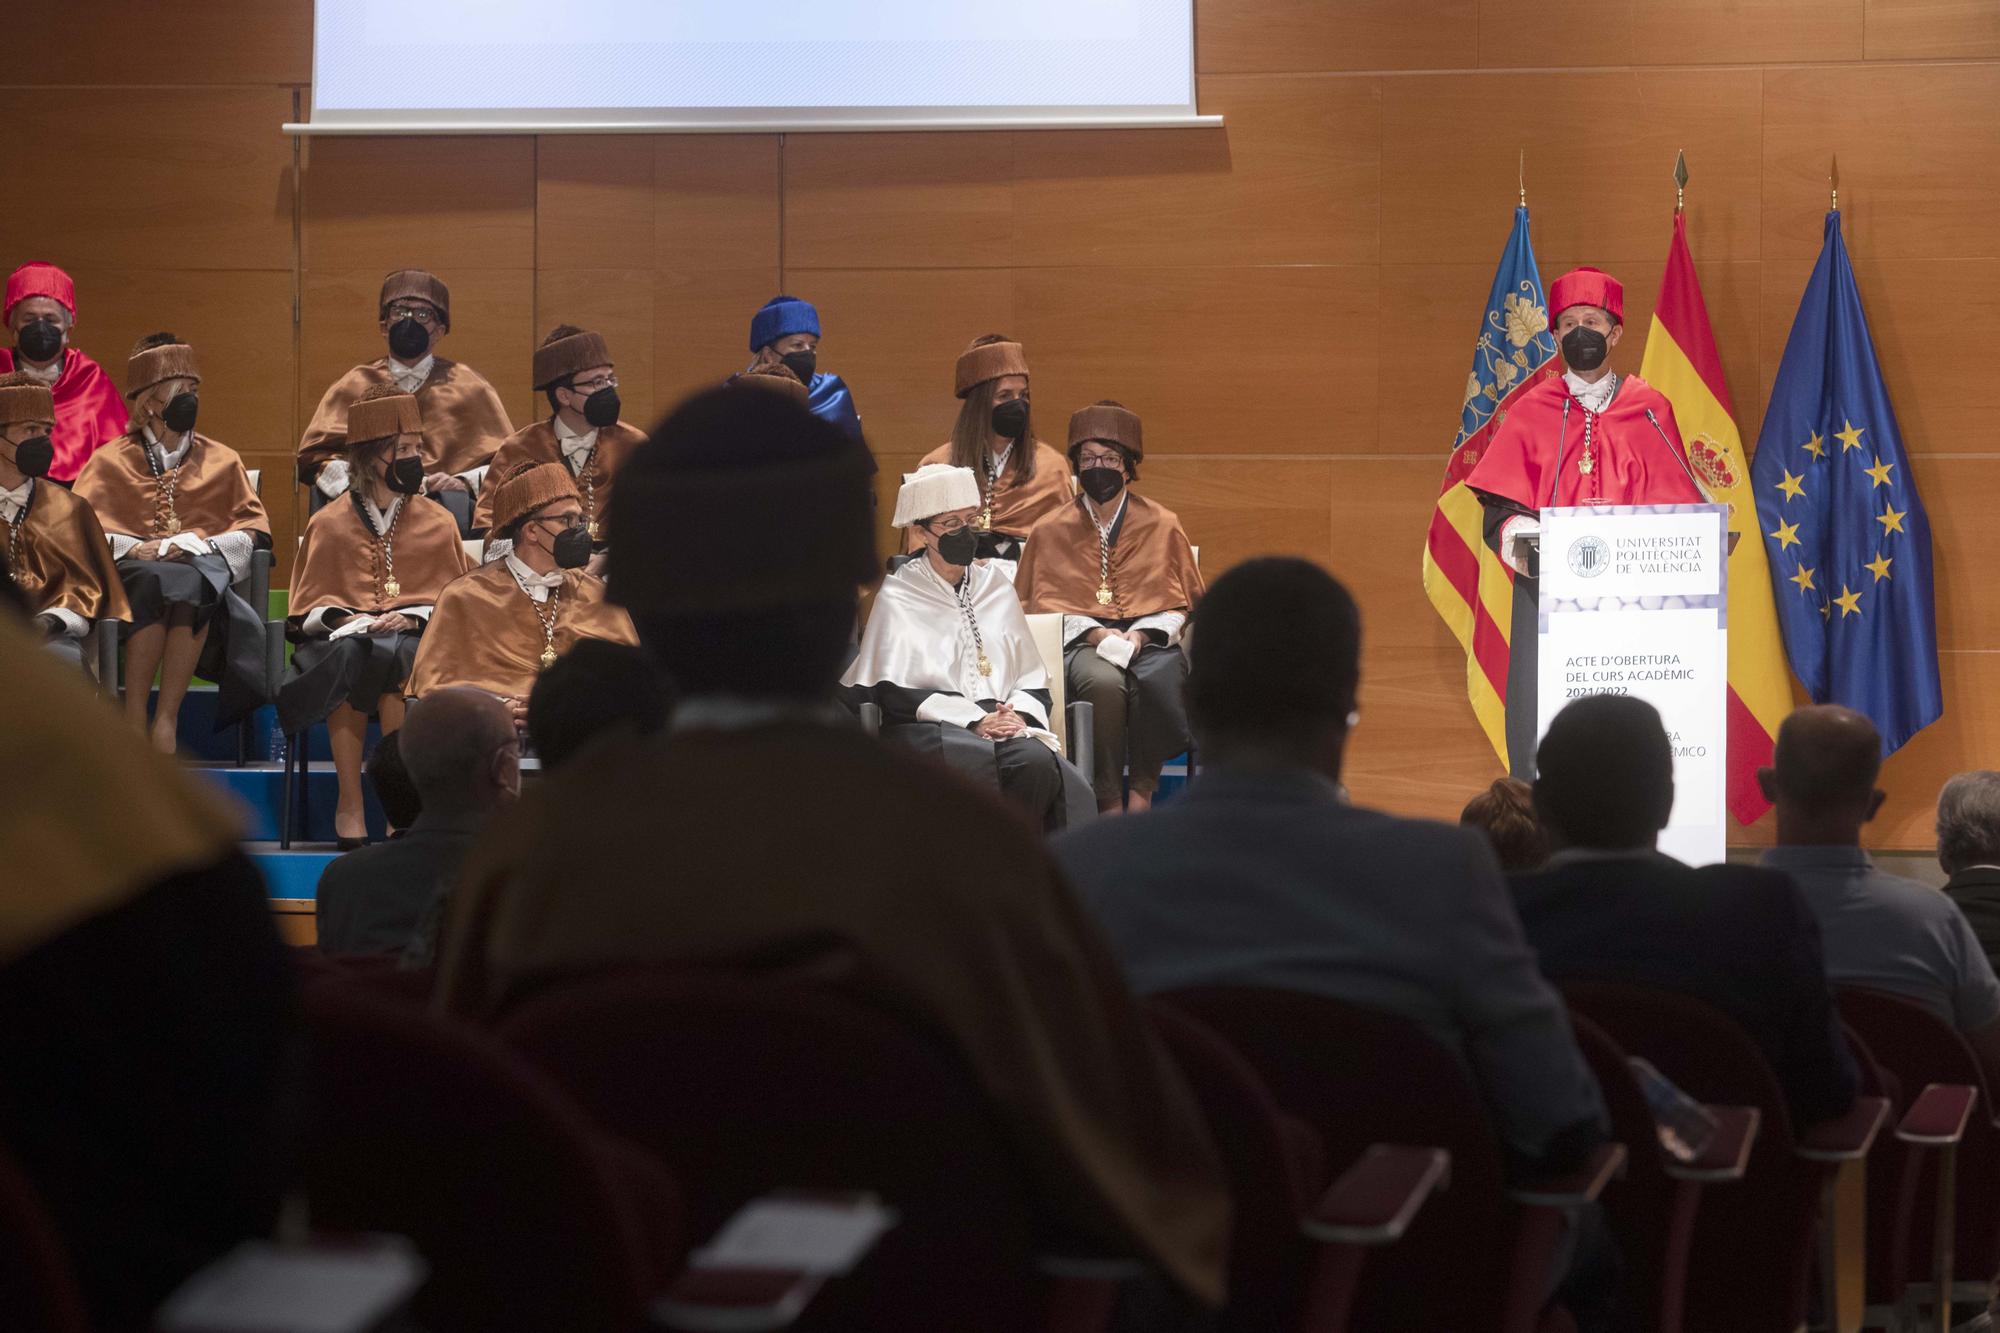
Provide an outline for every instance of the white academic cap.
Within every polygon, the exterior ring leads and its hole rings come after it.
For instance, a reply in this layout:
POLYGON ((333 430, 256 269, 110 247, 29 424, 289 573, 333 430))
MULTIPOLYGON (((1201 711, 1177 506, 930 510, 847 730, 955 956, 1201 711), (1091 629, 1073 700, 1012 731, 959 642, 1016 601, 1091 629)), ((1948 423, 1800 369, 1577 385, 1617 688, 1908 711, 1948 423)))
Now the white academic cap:
POLYGON ((976 477, 970 469, 938 463, 923 465, 915 473, 905 474, 898 495, 892 526, 899 528, 954 510, 979 506, 981 500, 976 477))

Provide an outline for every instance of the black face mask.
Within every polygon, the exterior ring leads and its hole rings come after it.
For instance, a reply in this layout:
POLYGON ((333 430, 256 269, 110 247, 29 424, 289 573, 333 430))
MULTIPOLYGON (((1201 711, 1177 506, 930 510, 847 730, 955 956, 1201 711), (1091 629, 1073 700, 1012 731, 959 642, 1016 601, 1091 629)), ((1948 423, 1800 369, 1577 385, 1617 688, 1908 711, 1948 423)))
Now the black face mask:
POLYGON ((163 409, 161 419, 167 429, 176 433, 184 433, 193 429, 197 419, 199 406, 198 394, 192 392, 184 392, 174 396, 163 409))
POLYGON ((963 528, 937 537, 936 549, 941 559, 950 565, 957 567, 968 567, 976 557, 979 535, 971 528, 963 528))
POLYGON ((816 351, 811 349, 785 353, 780 360, 804 383, 810 387, 811 382, 816 371, 816 351))
POLYGON ((47 435, 38 435, 25 440, 14 446, 14 463, 18 470, 31 479, 45 477, 54 462, 53 442, 47 435))
POLYGON ((557 534, 552 543, 552 554, 557 567, 565 569, 581 568, 587 564, 593 554, 593 543, 586 527, 579 525, 567 528, 557 534))
POLYGON ((429 330, 415 318, 405 317, 391 326, 388 337, 389 348, 393 356, 407 364, 420 360, 429 349, 431 338, 429 330))
POLYGON ((1122 468, 1111 466, 1094 466, 1082 470, 1079 474, 1080 487, 1090 499, 1099 504, 1105 504, 1122 490, 1126 480, 1122 468))
POLYGON ((1608 355, 1609 345, 1605 335, 1589 327, 1577 326, 1564 335, 1561 341, 1561 348, 1565 362, 1571 369, 1583 371, 1593 370, 1602 365, 1608 355))
POLYGON ((1017 440, 1023 437, 1028 427, 1029 419, 1029 402, 1025 399, 1014 399, 996 404, 992 410, 991 425, 995 434, 1006 439, 1017 440))
POLYGON ((392 460, 385 472, 385 483, 391 491, 405 495, 421 494, 425 478, 424 464, 420 458, 404 457, 392 460))
POLYGON ((616 387, 607 386, 587 395, 581 412, 587 423, 594 428, 602 429, 614 425, 618 422, 622 405, 616 387))
POLYGON ((24 325, 17 334, 17 347, 27 360, 39 363, 50 361, 61 351, 63 344, 63 333, 52 319, 44 318, 32 321, 24 325))

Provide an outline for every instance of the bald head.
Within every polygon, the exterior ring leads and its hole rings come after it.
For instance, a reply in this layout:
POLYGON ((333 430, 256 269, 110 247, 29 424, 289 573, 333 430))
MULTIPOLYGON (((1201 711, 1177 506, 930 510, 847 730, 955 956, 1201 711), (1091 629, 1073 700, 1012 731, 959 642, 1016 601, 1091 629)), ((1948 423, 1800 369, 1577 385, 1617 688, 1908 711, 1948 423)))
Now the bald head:
POLYGON ((1786 718, 1778 731, 1773 766, 1758 773, 1766 795, 1779 807, 1779 841, 1790 844, 1858 842, 1860 827, 1873 817, 1884 796, 1875 786, 1881 767, 1882 740, 1873 723, 1863 714, 1834 704, 1802 707, 1786 718))
POLYGON ((455 688, 428 693, 410 712, 399 741, 403 764, 420 796, 425 815, 450 816, 484 812, 507 802, 519 791, 518 738, 508 710, 497 698, 478 690, 455 688))

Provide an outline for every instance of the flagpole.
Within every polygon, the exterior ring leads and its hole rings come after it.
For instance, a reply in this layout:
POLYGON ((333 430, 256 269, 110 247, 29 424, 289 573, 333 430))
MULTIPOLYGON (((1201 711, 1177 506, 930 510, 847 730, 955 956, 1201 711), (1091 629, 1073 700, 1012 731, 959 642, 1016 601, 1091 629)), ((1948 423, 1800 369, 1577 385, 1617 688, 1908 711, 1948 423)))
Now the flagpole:
POLYGON ((1519 150, 1519 157, 1517 169, 1518 198, 1520 207, 1526 207, 1525 174, 1525 148, 1519 150))
POLYGON ((1684 149, 1678 151, 1673 176, 1676 187, 1676 198, 1675 213, 1680 216, 1684 209, 1684 190, 1689 177, 1687 170, 1684 149))
POLYGON ((1829 179, 1830 197, 1830 211, 1838 212, 1838 185, 1839 181, 1837 155, 1834 155, 1831 160, 1829 179))

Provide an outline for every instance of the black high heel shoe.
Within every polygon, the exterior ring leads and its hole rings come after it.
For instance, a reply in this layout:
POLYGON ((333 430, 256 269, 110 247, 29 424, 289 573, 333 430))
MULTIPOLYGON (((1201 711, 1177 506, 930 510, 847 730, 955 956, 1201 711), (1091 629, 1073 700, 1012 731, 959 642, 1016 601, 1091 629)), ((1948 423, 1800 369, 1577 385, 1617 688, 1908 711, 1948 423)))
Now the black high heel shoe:
POLYGON ((367 836, 350 837, 337 835, 336 840, 337 850, 343 853, 359 849, 367 845, 367 836))

